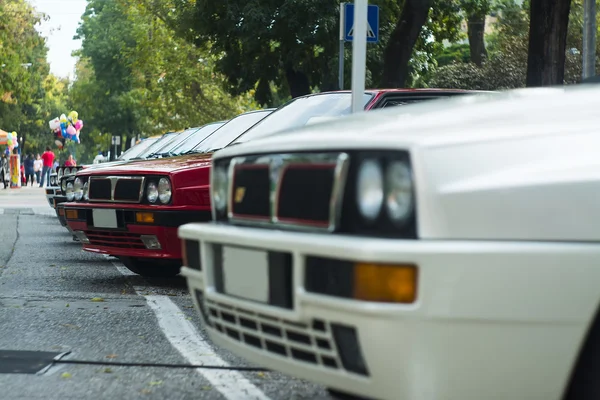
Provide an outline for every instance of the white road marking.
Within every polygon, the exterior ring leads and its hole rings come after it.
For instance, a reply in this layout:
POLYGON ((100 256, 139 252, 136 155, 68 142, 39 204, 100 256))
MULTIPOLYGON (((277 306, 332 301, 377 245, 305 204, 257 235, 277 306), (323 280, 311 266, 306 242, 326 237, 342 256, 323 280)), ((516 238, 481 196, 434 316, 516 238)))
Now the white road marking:
MULTIPOLYGON (((183 312, 167 296, 157 295, 143 295, 148 291, 146 287, 134 286, 135 293, 144 297, 157 318, 159 326, 173 347, 190 363, 200 365, 202 364, 227 367, 229 364, 217 355, 213 347, 200 334, 191 322, 186 319, 183 312)), ((271 400, 265 394, 238 371, 211 369, 196 369, 196 372, 206 379, 226 398, 230 400, 271 400)), ((112 263, 123 276, 137 275, 116 262, 112 263)))

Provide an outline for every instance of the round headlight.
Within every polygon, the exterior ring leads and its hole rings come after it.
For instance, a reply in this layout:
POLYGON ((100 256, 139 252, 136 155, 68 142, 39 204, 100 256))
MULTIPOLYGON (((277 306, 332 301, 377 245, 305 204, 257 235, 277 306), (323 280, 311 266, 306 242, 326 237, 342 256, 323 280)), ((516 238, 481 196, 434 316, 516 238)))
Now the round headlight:
POLYGON ((57 177, 60 179, 62 177, 63 173, 63 168, 58 168, 57 171, 57 177))
POLYGON ((73 200, 75 196, 73 183, 69 182, 66 187, 66 195, 67 201, 73 201, 73 200))
POLYGON ((67 183, 66 180, 63 179, 61 182, 61 190, 64 192, 66 192, 67 187, 67 183))
POLYGON ((227 204, 227 180, 228 178, 226 169, 224 167, 214 168, 211 186, 212 190, 212 200, 216 210, 222 212, 225 208, 227 204))
POLYGON ((389 218, 396 224, 400 224, 406 221, 411 214, 413 210, 414 203, 412 174, 408 166, 402 162, 397 161, 391 163, 388 167, 386 173, 386 207, 389 218))
POLYGON ((76 178, 74 182, 74 199, 78 201, 82 199, 83 195, 83 183, 81 179, 80 178, 76 178))
POLYGON ((56 186, 56 178, 55 176, 51 176, 50 179, 50 186, 56 186))
POLYGON ((83 187, 83 199, 86 201, 90 200, 89 199, 89 195, 88 190, 89 192, 89 186, 87 180, 83 187))
POLYGON ((150 182, 147 187, 147 192, 146 197, 147 195, 147 200, 151 203, 155 203, 157 200, 159 195, 157 187, 155 183, 154 182, 150 182))
POLYGON ((171 185, 168 179, 166 178, 162 178, 159 180, 158 187, 158 196, 161 203, 165 204, 169 202, 172 194, 171 185))
POLYGON ((64 171, 64 175, 70 175, 71 173, 71 169, 69 168, 65 168, 64 171))
POLYGON ((384 197, 383 182, 383 174, 381 166, 376 160, 366 160, 361 165, 358 173, 357 182, 357 204, 361 215, 368 221, 373 221, 379 216, 383 202, 384 197))

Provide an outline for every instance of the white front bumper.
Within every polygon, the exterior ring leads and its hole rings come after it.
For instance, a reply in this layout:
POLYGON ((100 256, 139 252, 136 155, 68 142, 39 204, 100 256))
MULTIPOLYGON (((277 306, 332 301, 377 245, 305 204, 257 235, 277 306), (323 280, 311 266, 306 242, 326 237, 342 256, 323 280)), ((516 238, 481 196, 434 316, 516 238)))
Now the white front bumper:
POLYGON ((50 207, 54 208, 54 198, 56 195, 58 190, 59 191, 60 191, 60 187, 48 187, 44 189, 47 190, 52 190, 52 194, 48 194, 46 191, 46 197, 50 207))
POLYGON ((178 232, 181 238, 199 241, 203 272, 182 268, 197 307, 196 289, 200 291, 213 308, 236 315, 235 323, 226 326, 260 337, 263 349, 244 344, 208 326, 207 331, 216 343, 258 364, 343 391, 380 399, 560 399, 588 327, 596 310, 600 296, 600 244, 512 242, 411 241, 289 232, 198 223, 183 225, 178 232), (411 305, 368 303, 307 293, 304 288, 304 259, 306 255, 355 261, 417 264, 419 271, 418 301, 411 305), (225 244, 277 251, 290 251, 293 255, 294 310, 286 310, 219 294, 204 276, 212 274, 211 244, 225 244), (322 356, 333 357, 340 366, 339 353, 334 345, 331 351, 320 350, 315 344, 317 337, 332 342, 330 330, 316 333, 309 325, 314 319, 355 327, 370 376, 365 377, 325 366, 321 361, 322 356), (311 336, 311 346, 297 345, 286 336, 278 342, 286 348, 288 358, 265 350, 265 339, 276 340, 265 333, 250 331, 240 326, 240 316, 271 323, 311 336), (314 364, 289 358, 291 348, 312 352, 318 361, 314 364), (289 323, 308 324, 306 328, 294 327, 289 323))

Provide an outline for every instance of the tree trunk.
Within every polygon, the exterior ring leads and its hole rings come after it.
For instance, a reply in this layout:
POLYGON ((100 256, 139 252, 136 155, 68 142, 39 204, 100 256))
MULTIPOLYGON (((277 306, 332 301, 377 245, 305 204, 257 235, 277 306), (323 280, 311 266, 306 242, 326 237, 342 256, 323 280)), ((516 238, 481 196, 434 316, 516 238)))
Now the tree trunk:
POLYGON ((409 62, 412 55, 414 46, 425 23, 433 0, 405 0, 400 17, 388 41, 384 54, 384 64, 382 86, 389 88, 399 88, 404 86, 408 75, 409 67, 409 62))
POLYGON ((560 85, 564 84, 565 58, 567 32, 571 0, 531 0, 530 7, 530 22, 528 56, 526 87, 560 85))
POLYGON ((287 68, 285 72, 287 81, 289 88, 292 99, 293 98, 309 94, 310 92, 310 86, 308 78, 303 72, 294 70, 293 68, 287 68))
POLYGON ((484 40, 485 28, 485 14, 474 13, 468 16, 467 21, 468 25, 467 30, 470 52, 470 61, 479 66, 481 66, 484 58, 487 57, 487 53, 484 40))

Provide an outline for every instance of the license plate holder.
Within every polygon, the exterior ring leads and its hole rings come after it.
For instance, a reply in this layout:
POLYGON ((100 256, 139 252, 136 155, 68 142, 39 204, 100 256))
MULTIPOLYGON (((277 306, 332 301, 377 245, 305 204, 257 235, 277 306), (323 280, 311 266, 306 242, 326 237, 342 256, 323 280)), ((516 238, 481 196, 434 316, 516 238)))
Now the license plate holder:
POLYGON ((228 246, 223 246, 222 255, 223 289, 224 293, 228 295, 267 304, 269 301, 269 271, 268 252, 266 251, 228 246))
POLYGON ((93 222, 93 226, 97 228, 109 228, 114 229, 118 228, 118 226, 116 210, 112 209, 93 209, 92 212, 93 222))

